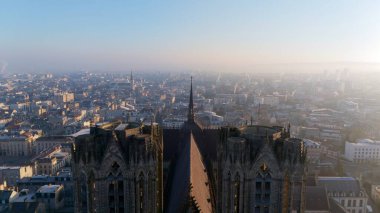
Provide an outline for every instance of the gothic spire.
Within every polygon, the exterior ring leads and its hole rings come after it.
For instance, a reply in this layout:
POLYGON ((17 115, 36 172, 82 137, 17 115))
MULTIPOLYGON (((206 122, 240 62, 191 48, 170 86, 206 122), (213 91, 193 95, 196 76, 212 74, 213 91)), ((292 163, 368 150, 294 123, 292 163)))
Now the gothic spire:
POLYGON ((188 122, 194 122, 194 116, 193 101, 193 96, 192 81, 192 75, 191 77, 191 81, 190 96, 189 100, 188 115, 188 122))

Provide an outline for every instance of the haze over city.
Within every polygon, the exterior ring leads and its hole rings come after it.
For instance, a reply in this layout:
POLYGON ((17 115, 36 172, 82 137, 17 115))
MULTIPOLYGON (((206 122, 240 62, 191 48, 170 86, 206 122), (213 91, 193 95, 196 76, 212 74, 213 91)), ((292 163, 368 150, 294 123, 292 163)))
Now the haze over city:
POLYGON ((299 0, 201 1, 53 0, 13 0, 0 2, 0 213, 380 213, 380 1, 326 0, 303 1, 299 0))
POLYGON ((18 0, 0 2, 0 65, 9 72, 56 72, 89 70, 94 71, 166 71, 200 70, 209 71, 230 71, 237 72, 275 70, 300 71, 334 69, 369 70, 374 71, 379 70, 380 56, 380 3, 376 1, 337 0, 333 1, 228 1, 87 1, 37 1, 18 0))

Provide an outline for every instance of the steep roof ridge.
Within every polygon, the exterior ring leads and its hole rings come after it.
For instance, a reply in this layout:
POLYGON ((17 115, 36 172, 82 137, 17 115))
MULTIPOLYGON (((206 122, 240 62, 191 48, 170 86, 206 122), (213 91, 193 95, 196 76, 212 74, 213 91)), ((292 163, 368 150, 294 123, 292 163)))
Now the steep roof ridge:
POLYGON ((209 185, 210 183, 207 173, 207 171, 202 159, 202 156, 195 140, 192 131, 190 137, 190 182, 191 186, 190 196, 193 197, 196 202, 198 207, 201 212, 212 212, 211 198, 209 185))

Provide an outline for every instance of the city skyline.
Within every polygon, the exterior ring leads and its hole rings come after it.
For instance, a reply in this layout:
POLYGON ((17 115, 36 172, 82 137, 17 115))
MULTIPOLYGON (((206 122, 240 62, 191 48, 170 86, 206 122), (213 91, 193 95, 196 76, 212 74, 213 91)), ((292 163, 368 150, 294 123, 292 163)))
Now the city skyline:
POLYGON ((284 1, 280 2, 268 1, 242 1, 235 3, 224 1, 192 2, 157 1, 137 2, 114 1, 110 3, 100 1, 82 2, 72 1, 14 1, 1 3, 0 12, 0 24, 2 31, 0 38, 0 67, 3 72, 56 72, 88 70, 93 71, 126 71, 132 69, 139 71, 172 71, 195 70, 219 71, 312 70, 337 69, 365 70, 378 71, 380 66, 380 25, 379 2, 369 1, 320 1, 316 2, 284 1))
POLYGON ((80 0, 14 0, 0 2, 0 213, 28 212, 81 213, 232 213, 380 213, 380 1, 360 0, 275 1, 251 0, 166 1, 80 0))
POLYGON ((80 72, 56 74, 25 74, 5 75, 0 80, 0 161, 0 191, 4 200, 0 206, 0 212, 26 212, 27 208, 37 212, 53 211, 57 213, 88 212, 227 212, 272 212, 289 212, 310 213, 314 212, 339 213, 377 213, 380 206, 380 170, 379 93, 377 76, 343 72, 301 73, 256 73, 250 74, 224 73, 131 73, 106 73, 80 72))

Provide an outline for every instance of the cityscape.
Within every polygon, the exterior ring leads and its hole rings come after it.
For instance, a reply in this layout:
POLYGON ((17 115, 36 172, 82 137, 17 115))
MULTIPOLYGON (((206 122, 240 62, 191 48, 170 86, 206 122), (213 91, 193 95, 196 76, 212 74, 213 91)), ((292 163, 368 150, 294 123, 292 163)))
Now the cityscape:
POLYGON ((361 78, 344 69, 325 73, 276 75, 272 74, 186 73, 151 73, 105 74, 88 72, 65 74, 13 74, 1 79, 1 177, 2 208, 19 211, 76 212, 199 212, 242 212, 241 208, 253 209, 257 212, 277 212, 278 208, 283 212, 314 212, 315 208, 328 212, 367 212, 368 205, 375 209, 380 194, 379 171, 380 156, 379 113, 380 105, 376 74, 361 78))
POLYGON ((380 213, 380 52, 379 3, 367 1, 323 1, 317 2, 285 1, 280 3, 254 1, 250 2, 161 2, 77 1, 37 1, 33 3, 21 0, 10 3, 0 3, 0 26, 4 26, 0 36, 0 212, 9 213, 256 213, 380 213))

